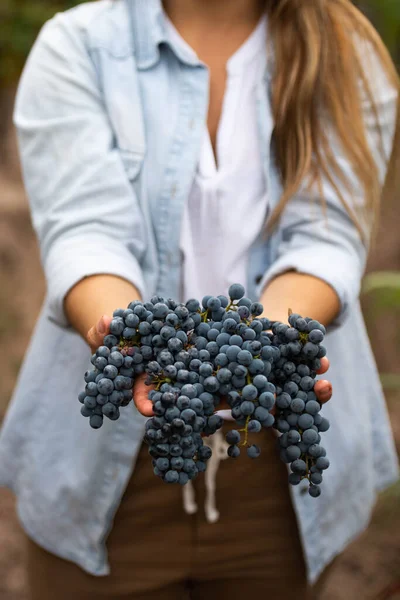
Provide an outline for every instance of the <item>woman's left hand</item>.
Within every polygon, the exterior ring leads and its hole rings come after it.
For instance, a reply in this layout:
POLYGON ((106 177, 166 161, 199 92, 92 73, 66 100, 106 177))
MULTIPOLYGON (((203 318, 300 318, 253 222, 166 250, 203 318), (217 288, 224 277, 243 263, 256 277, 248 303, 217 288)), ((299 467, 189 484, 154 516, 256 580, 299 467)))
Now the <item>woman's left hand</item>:
MULTIPOLYGON (((331 399, 332 395, 332 385, 330 381, 326 380, 318 380, 315 384, 314 391, 320 403, 324 404, 331 399)), ((327 372, 329 368, 330 364, 328 359, 325 357, 321 359, 321 368, 316 372, 319 374, 323 374, 327 372)))

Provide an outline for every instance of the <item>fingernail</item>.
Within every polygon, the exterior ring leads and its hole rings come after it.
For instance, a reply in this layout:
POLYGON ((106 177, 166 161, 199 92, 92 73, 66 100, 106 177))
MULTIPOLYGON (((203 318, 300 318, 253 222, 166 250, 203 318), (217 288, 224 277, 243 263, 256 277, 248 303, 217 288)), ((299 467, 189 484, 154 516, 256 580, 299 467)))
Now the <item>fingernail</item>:
POLYGON ((104 322, 103 317, 99 320, 97 327, 97 330, 100 334, 104 334, 106 331, 106 326, 104 322))
POLYGON ((327 385, 327 386, 322 387, 319 391, 320 394, 324 396, 325 396, 329 395, 332 391, 332 387, 331 385, 327 385))

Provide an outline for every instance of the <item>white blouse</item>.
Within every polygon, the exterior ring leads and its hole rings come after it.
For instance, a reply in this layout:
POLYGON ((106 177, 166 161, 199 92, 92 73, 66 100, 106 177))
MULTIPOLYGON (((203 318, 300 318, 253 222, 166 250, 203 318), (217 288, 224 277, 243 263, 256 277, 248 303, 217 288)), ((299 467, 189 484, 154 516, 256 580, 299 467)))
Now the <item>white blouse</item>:
MULTIPOLYGON (((247 284, 247 263, 250 249, 264 225, 268 209, 268 198, 259 144, 255 90, 265 72, 267 61, 267 21, 265 15, 252 34, 227 62, 227 79, 216 143, 216 162, 207 125, 205 123, 201 154, 190 193, 183 214, 180 245, 182 256, 182 277, 181 288, 182 302, 192 298, 202 299, 206 295, 227 295, 229 286, 233 283, 247 284)), ((214 449, 205 477, 207 493, 204 509, 208 522, 215 522, 219 517, 215 496, 217 471, 220 460, 227 458, 227 445, 220 431, 204 441, 214 449)), ((170 20, 166 16, 166 28, 169 39, 184 53, 196 58, 195 52, 180 35, 170 20)), ((189 483, 183 489, 184 509, 189 513, 197 511, 194 489, 189 483)), ((229 410, 217 411, 226 420, 233 420, 229 410)))
MULTIPOLYGON (((191 190, 183 214, 180 246, 182 255, 182 279, 181 292, 183 301, 193 298, 202 299, 206 294, 214 295, 226 294, 231 283, 241 283, 247 287, 247 264, 249 250, 258 236, 266 220, 268 203, 266 184, 263 172, 259 145, 255 90, 265 72, 267 59, 267 17, 263 17, 252 34, 227 62, 227 81, 216 142, 217 165, 215 158, 208 129, 205 123, 201 154, 191 190)), ((166 19, 167 34, 175 46, 179 45, 182 52, 196 56, 193 50, 180 35, 170 20, 166 19)))

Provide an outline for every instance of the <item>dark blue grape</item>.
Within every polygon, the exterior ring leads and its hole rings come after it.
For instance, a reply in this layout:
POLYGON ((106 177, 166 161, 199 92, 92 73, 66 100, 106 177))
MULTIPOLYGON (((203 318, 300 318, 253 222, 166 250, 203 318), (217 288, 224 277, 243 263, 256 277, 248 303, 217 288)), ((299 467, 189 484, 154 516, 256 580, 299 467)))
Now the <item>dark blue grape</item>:
POLYGON ((289 408, 291 404, 292 400, 290 395, 285 392, 283 392, 283 393, 276 397, 276 405, 279 409, 283 410, 289 408))
POLYGON ((306 403, 306 407, 305 408, 306 412, 314 416, 318 414, 321 408, 321 406, 318 402, 314 400, 311 400, 306 403))
POLYGON ((231 458, 235 458, 239 457, 240 453, 240 448, 236 445, 230 445, 228 449, 228 456, 231 458))
POLYGON ((258 401, 260 405, 260 406, 268 410, 268 411, 272 409, 275 404, 275 398, 273 393, 269 392, 264 392, 259 396, 258 401))
POLYGON ((313 473, 310 476, 310 482, 316 485, 320 485, 322 483, 323 479, 323 478, 322 474, 318 473, 313 473))
POLYGON ((296 485, 300 484, 301 480, 302 479, 300 474, 295 473, 291 473, 288 479, 290 484, 292 485, 296 485))
POLYGON ((316 465, 317 469, 324 470, 328 468, 330 463, 329 464, 329 460, 326 457, 322 456, 320 456, 320 457, 317 459, 315 467, 316 465))
POLYGON ((296 473, 301 474, 301 475, 306 473, 307 469, 306 463, 302 460, 298 459, 291 463, 291 468, 294 473, 296 473))
POLYGON ((256 399, 258 395, 258 391, 256 387, 254 385, 250 384, 244 387, 242 391, 242 396, 243 400, 245 400, 252 401, 256 399))
POLYGON ((236 359, 238 363, 245 366, 249 366, 252 362, 253 361, 253 357, 251 353, 249 351, 245 350, 240 350, 238 354, 237 355, 236 359))
POLYGON ((179 481, 179 475, 177 471, 171 469, 165 473, 165 477, 164 480, 168 483, 178 483, 179 481))
POLYGON ((270 414, 268 410, 262 406, 260 406, 256 408, 254 413, 254 417, 262 423, 263 421, 267 420, 270 414))
POLYGON ((250 420, 248 423, 248 432, 251 433, 256 433, 260 432, 262 427, 259 421, 257 420, 250 420))
POLYGON ((109 418, 112 418, 116 413, 117 415, 117 407, 113 404, 109 402, 110 403, 105 404, 102 408, 103 415, 109 418))
POLYGON ((312 429, 308 429, 303 432, 302 436, 302 440, 305 444, 309 445, 316 444, 318 440, 318 434, 312 429))
POLYGON ((310 496, 315 498, 320 496, 321 494, 321 490, 319 486, 313 484, 312 486, 311 484, 308 491, 310 496))
POLYGON ((125 327, 125 325, 124 321, 122 317, 116 316, 118 317, 113 318, 110 324, 110 333, 115 336, 117 337, 121 335, 125 327))
POLYGON ((301 398, 297 397, 296 398, 292 400, 290 407, 293 412, 298 413, 298 414, 303 412, 305 408, 305 402, 301 398))
POLYGON ((241 437, 239 432, 236 430, 231 430, 227 432, 226 436, 226 440, 228 444, 233 445, 237 445, 240 441, 241 437))
POLYGON ((251 458, 257 458, 260 456, 261 452, 260 447, 254 444, 247 448, 247 455, 251 458))
POLYGON ((324 418, 322 418, 322 420, 318 427, 318 430, 321 432, 325 432, 329 430, 330 426, 328 419, 324 418))
POLYGON ((300 448, 296 445, 291 445, 287 447, 286 452, 287 457, 290 463, 300 458, 301 454, 300 448))
POLYGON ((307 430, 311 428, 313 426, 314 422, 313 416, 307 413, 304 413, 299 416, 298 420, 298 424, 299 428, 303 430, 307 430))
POLYGON ((219 382, 217 378, 213 376, 210 376, 205 379, 203 384, 206 391, 213 393, 217 392, 220 386, 219 382))

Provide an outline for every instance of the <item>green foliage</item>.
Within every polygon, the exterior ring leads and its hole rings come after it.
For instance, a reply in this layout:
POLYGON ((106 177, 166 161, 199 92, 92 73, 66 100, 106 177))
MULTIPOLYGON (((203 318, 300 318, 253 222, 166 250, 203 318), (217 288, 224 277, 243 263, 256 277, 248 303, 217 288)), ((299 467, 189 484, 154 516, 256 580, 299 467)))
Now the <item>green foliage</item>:
POLYGON ((400 4, 399 0, 364 0, 360 3, 365 7, 365 11, 380 33, 392 54, 395 58, 399 58, 400 30, 400 4))
POLYGON ((369 294, 373 295, 374 309, 378 312, 395 309, 400 310, 400 272, 384 271, 370 273, 365 277, 362 290, 363 294, 369 294))
POLYGON ((12 82, 17 79, 32 45, 42 25, 57 12, 67 10, 80 2, 72 0, 1 0, 0 13, 0 80, 4 83, 12 82))
MULTIPOLYGON (((383 313, 389 313, 393 311, 400 312, 400 272, 385 271, 373 272, 367 275, 364 280, 362 290, 362 295, 371 297, 372 305, 372 310, 367 311, 371 318, 375 318, 383 313)), ((381 373, 381 381, 385 390, 389 390, 396 391, 400 390, 400 375, 392 373, 381 373)))

